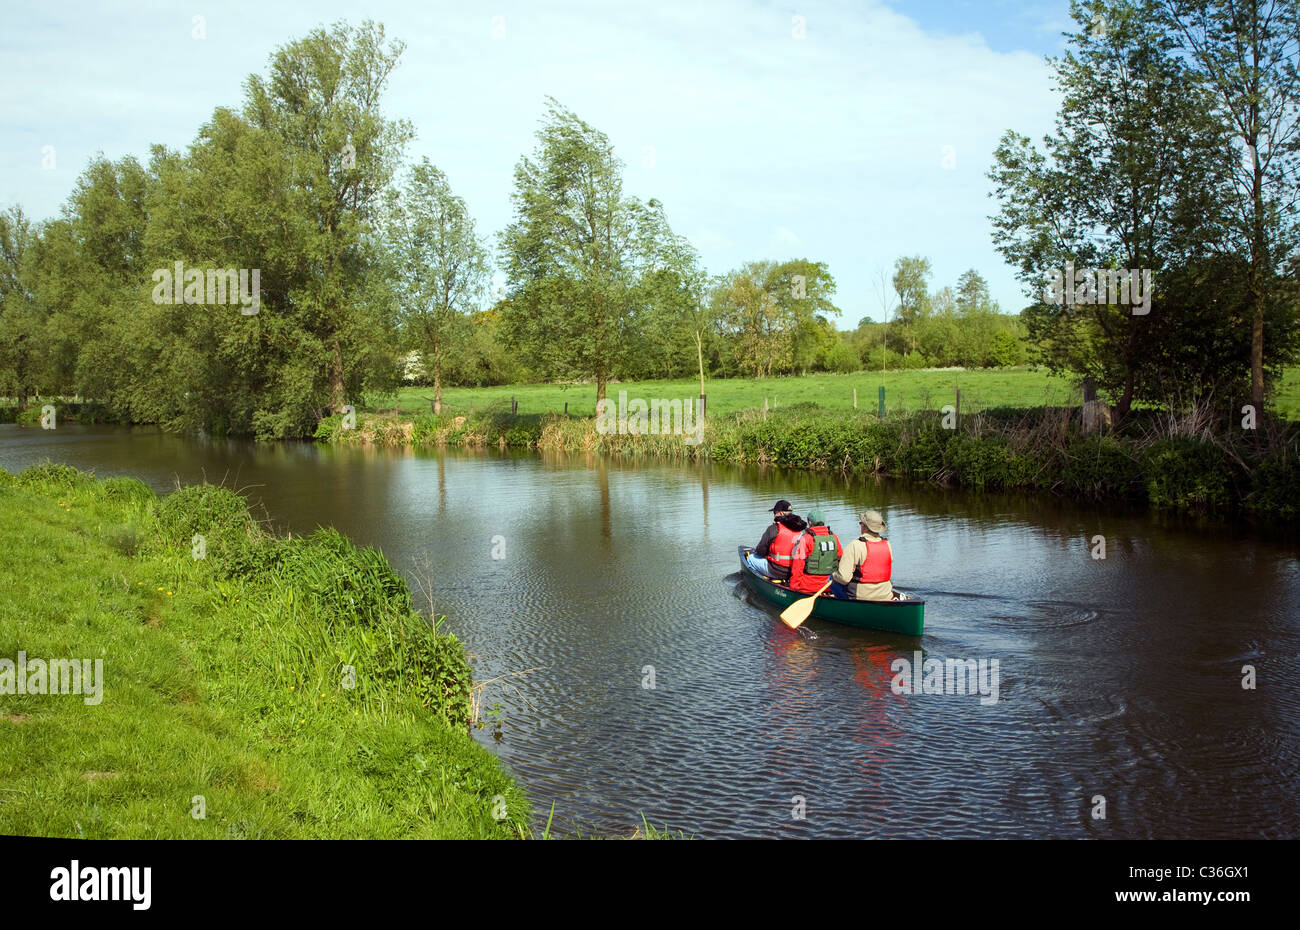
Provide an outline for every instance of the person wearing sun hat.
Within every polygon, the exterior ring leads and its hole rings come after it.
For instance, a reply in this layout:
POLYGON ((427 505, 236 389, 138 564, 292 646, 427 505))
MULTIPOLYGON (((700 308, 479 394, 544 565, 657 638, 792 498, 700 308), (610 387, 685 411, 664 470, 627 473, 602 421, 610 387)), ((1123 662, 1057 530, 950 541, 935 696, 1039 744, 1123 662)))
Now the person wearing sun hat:
POLYGON ((861 535, 846 546, 833 576, 832 594, 838 587, 844 596, 859 600, 890 600, 893 596, 892 582, 892 550, 884 534, 888 527, 879 511, 870 509, 858 515, 861 535))

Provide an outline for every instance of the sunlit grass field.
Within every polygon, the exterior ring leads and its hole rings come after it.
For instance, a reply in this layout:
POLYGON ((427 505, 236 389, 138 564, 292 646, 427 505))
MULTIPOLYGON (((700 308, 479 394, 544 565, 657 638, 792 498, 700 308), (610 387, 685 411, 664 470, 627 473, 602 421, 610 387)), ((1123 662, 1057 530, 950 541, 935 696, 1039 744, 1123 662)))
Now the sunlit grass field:
MULTIPOLYGON (((713 379, 705 381, 709 412, 716 415, 769 406, 782 406, 810 402, 829 409, 852 409, 855 387, 859 409, 876 410, 879 387, 884 386, 887 411, 937 409, 954 402, 959 388, 963 411, 1002 406, 1062 405, 1081 401, 1081 392, 1074 380, 1023 367, 985 370, 944 369, 811 375, 760 379, 713 379)), ((581 416, 595 415, 595 385, 518 384, 483 388, 448 387, 442 392, 446 410, 457 413, 508 405, 512 397, 518 400, 520 413, 564 412, 581 416)), ((695 398, 699 391, 698 379, 628 382, 611 382, 606 389, 611 401, 617 401, 619 391, 627 391, 629 398, 695 398)), ((1279 384, 1273 402, 1278 413, 1291 419, 1300 419, 1300 368, 1291 368, 1279 384)), ((430 386, 403 387, 397 394, 399 409, 406 414, 428 409, 434 392, 430 386)), ((395 400, 392 396, 372 398, 371 409, 392 409, 395 400)))
MULTIPOLYGON (((876 410, 881 385, 884 384, 887 411, 937 409, 955 402, 956 390, 961 389, 963 410, 1005 405, 1026 406, 1066 404, 1073 388, 1071 380, 1023 368, 992 370, 950 369, 842 374, 824 374, 758 379, 712 379, 706 381, 708 411, 716 415, 763 407, 764 403, 777 407, 810 402, 829 409, 852 409, 855 387, 859 409, 876 410)), ((479 388, 443 388, 443 403, 453 412, 483 409, 517 399, 520 413, 564 412, 566 402, 570 415, 591 416, 595 413, 596 385, 521 384, 479 388)), ((695 398, 699 392, 699 379, 609 382, 606 393, 613 402, 625 390, 630 398, 695 398)), ((403 413, 429 409, 432 387, 402 387, 397 398, 403 413)), ((392 408, 393 398, 375 398, 371 406, 392 408)))

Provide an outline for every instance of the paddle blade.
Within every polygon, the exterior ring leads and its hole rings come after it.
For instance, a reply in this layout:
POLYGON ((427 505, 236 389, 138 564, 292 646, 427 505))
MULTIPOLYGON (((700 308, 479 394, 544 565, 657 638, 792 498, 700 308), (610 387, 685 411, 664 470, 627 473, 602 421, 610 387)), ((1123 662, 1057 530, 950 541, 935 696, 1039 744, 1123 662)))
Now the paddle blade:
POLYGON ((817 593, 794 602, 781 613, 780 619, 793 629, 797 629, 811 614, 814 608, 816 598, 822 594, 830 585, 831 579, 828 577, 827 581, 817 593))
POLYGON ((793 603, 781 613, 780 619, 792 629, 797 629, 811 615, 817 595, 801 598, 801 599, 793 603))

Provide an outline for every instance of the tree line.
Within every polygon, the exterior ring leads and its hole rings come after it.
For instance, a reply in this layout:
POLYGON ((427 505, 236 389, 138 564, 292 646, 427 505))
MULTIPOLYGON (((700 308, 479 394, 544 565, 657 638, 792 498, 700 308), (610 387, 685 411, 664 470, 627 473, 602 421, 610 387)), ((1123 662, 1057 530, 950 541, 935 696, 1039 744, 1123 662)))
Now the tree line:
POLYGON ((905 255, 876 277, 885 323, 864 318, 853 331, 836 330, 835 280, 826 264, 808 259, 750 262, 723 274, 709 274, 687 239, 672 230, 664 204, 624 191, 623 168, 607 136, 549 97, 533 151, 520 158, 514 171, 511 222, 493 238, 482 235, 444 173, 428 160, 403 162, 415 128, 381 109, 384 88, 404 49, 373 22, 318 29, 277 49, 265 75, 249 76, 240 108, 218 107, 183 152, 154 145, 147 161, 92 159, 57 219, 33 223, 17 205, 0 214, 0 397, 71 395, 93 398, 115 418, 173 429, 277 437, 310 436, 320 418, 413 379, 433 385, 435 411, 444 385, 551 380, 592 382, 599 398, 613 379, 708 377, 936 366, 1005 366, 1028 361, 1096 381, 1124 417, 1134 403, 1187 404, 1249 396, 1261 408, 1269 379, 1297 355, 1297 161, 1300 157, 1295 4, 1162 0, 1074 3, 1067 52, 1052 62, 1063 97, 1056 127, 1038 146, 1012 131, 1003 136, 990 173, 1000 210, 992 219, 994 243, 1024 281, 1032 302, 1016 316, 1002 313, 976 269, 933 292, 929 259, 905 255), (1118 268, 1150 274, 1147 307, 1097 300, 1096 283, 1118 268), (210 304, 212 288, 253 269, 260 285, 255 312, 210 304), (1093 269, 1092 284, 1069 282, 1065 299, 1050 300, 1044 281, 1074 267, 1093 269), (178 276, 159 301, 159 274, 178 276))

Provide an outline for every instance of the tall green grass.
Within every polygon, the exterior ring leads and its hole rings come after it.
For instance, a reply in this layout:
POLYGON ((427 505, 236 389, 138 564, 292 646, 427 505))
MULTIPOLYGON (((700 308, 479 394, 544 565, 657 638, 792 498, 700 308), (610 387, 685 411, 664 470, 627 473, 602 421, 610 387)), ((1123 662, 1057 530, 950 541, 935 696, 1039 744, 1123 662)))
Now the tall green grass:
POLYGON ((413 611, 408 588, 378 551, 356 548, 332 530, 290 541, 265 534, 236 493, 209 485, 183 489, 160 500, 142 483, 121 477, 98 481, 65 466, 45 464, 12 476, 0 470, 0 567, 8 589, 0 604, 0 657, 103 658, 105 684, 102 704, 90 707, 72 695, 0 695, 0 833, 59 836, 221 838, 368 837, 506 838, 527 835, 529 802, 492 755, 468 736, 471 674, 462 644, 413 611), (194 535, 205 536, 206 557, 195 559, 194 535))

